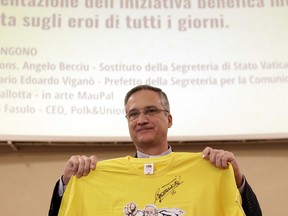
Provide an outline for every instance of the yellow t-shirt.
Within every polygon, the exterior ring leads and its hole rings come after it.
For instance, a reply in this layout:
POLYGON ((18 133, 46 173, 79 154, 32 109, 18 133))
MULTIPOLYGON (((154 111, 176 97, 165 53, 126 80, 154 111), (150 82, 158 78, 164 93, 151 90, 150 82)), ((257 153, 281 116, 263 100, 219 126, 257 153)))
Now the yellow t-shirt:
POLYGON ((177 153, 173 152, 168 155, 155 158, 134 158, 130 156, 107 160, 98 162, 95 170, 90 172, 88 176, 80 178, 72 177, 65 191, 62 201, 59 213, 60 216, 119 216, 123 215, 144 216, 179 216, 183 215, 190 216, 241 216, 245 215, 241 206, 241 198, 235 182, 232 166, 230 164, 229 169, 218 169, 211 165, 210 162, 202 158, 200 153, 177 153))

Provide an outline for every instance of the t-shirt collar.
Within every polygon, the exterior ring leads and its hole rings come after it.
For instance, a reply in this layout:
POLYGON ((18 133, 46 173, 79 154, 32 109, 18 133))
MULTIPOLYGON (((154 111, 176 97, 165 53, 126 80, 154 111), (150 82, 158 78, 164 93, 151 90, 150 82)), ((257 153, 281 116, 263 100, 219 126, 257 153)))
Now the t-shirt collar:
POLYGON ((160 154, 158 155, 149 155, 141 152, 137 150, 137 152, 136 157, 139 158, 149 158, 158 157, 170 154, 172 151, 172 149, 170 145, 168 145, 168 149, 160 154))

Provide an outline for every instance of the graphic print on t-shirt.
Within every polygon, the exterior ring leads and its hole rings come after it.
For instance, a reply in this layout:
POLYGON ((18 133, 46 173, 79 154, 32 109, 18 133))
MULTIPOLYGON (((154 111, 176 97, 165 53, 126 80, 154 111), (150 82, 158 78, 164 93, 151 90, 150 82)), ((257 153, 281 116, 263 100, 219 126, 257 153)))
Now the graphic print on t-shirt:
POLYGON ((137 203, 131 202, 124 207, 123 211, 125 216, 182 216, 186 213, 183 210, 175 208, 164 208, 158 209, 156 205, 150 204, 146 205, 144 209, 138 209, 138 208, 136 204, 137 203))

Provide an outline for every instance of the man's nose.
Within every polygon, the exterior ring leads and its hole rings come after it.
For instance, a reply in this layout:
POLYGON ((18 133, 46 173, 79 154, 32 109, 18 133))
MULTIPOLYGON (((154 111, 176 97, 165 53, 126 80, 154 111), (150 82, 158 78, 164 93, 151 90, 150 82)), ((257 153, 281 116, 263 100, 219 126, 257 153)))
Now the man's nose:
POLYGON ((148 121, 148 117, 147 116, 144 112, 140 112, 138 119, 138 123, 147 122, 148 121))

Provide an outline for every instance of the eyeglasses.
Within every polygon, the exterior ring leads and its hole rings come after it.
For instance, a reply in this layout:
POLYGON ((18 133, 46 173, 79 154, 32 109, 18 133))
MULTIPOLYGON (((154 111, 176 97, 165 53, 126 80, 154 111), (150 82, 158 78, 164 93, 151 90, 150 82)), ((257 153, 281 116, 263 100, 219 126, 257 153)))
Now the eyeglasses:
MULTIPOLYGON (((156 107, 148 107, 143 109, 143 114, 146 116, 153 116, 163 111, 164 112, 170 113, 169 112, 169 111, 164 109, 160 109, 156 107)), ((125 116, 129 121, 133 121, 137 119, 138 119, 141 113, 141 111, 139 110, 132 110, 125 116)))

